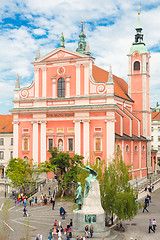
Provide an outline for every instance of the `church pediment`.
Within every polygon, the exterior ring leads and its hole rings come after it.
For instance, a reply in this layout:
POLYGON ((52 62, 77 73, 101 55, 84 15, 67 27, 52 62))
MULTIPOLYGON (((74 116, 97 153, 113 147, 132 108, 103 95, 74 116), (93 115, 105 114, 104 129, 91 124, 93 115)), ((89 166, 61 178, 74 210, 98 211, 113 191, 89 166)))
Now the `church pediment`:
POLYGON ((50 61, 63 59, 74 58, 88 58, 88 56, 86 56, 86 55, 71 51, 66 49, 62 47, 59 47, 59 48, 40 58, 35 61, 34 63, 37 63, 45 61, 50 61))

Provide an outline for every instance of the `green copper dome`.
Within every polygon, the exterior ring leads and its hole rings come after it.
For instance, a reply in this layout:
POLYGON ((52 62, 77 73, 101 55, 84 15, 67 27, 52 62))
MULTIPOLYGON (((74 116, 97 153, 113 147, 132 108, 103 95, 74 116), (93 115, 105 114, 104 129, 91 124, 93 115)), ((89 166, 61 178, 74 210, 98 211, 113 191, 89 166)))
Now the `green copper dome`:
POLYGON ((140 53, 148 53, 147 47, 146 47, 144 43, 140 43, 142 44, 133 44, 130 49, 130 54, 132 54, 137 51, 140 53))
POLYGON ((89 46, 87 42, 85 40, 86 36, 83 30, 83 21, 81 21, 81 25, 82 23, 81 27, 81 31, 79 35, 80 41, 78 43, 78 49, 77 47, 76 52, 82 53, 83 54, 91 56, 90 55, 89 46))
POLYGON ((140 53, 148 53, 148 51, 146 47, 144 42, 143 41, 143 37, 142 30, 143 30, 140 24, 140 11, 138 14, 138 24, 136 28, 135 27, 136 32, 135 36, 135 40, 132 45, 130 50, 130 54, 132 54, 137 51, 140 53))

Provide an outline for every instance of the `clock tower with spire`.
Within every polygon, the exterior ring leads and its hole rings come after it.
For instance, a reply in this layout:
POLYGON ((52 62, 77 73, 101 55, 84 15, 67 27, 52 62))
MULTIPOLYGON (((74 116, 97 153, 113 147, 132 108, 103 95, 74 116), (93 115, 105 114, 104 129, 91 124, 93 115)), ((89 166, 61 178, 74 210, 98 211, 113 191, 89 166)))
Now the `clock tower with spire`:
POLYGON ((150 129, 151 123, 150 100, 150 96, 149 83, 150 79, 149 66, 150 53, 149 53, 143 40, 142 27, 140 23, 140 12, 138 12, 138 24, 135 29, 136 30, 135 39, 131 47, 130 52, 128 55, 128 90, 129 96, 134 100, 133 109, 132 109, 134 114, 140 119, 141 123, 141 130, 140 135, 148 139, 147 150, 147 161, 148 169, 150 169, 151 161, 151 148, 150 144, 151 136, 150 129))

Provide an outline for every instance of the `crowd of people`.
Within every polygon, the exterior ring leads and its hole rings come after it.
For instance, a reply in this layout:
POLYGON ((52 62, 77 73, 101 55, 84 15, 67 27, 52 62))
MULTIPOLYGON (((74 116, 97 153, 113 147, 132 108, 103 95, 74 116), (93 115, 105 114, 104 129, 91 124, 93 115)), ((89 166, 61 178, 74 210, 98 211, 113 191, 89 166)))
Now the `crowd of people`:
MULTIPOLYGON (((50 240, 56 238, 58 238, 58 240, 61 240, 62 234, 65 236, 62 238, 66 237, 66 240, 70 240, 71 237, 72 239, 72 219, 70 219, 70 221, 64 229, 61 222, 62 221, 59 221, 55 220, 52 227, 49 232, 48 239, 50 240)), ((88 225, 86 225, 84 231, 84 236, 78 236, 77 235, 76 240, 85 240, 85 238, 92 238, 93 236, 93 225, 90 226, 90 229, 88 225)), ((60 207, 60 216, 63 216, 63 212, 65 212, 64 208, 62 207, 60 207)))
MULTIPOLYGON (((149 192, 146 197, 144 201, 143 208, 143 214, 144 212, 144 211, 149 212, 148 208, 151 202, 151 193, 154 189, 154 188, 153 184, 152 186, 149 186, 148 189, 149 192)), ((149 222, 148 233, 152 232, 151 231, 155 233, 157 224, 155 219, 151 220, 153 219, 149 219, 149 222)), ((146 192, 147 188, 147 186, 145 189, 146 192)))
MULTIPOLYGON (((65 235, 67 240, 70 240, 68 239, 72 238, 72 219, 70 219, 70 221, 64 229, 61 223, 61 221, 57 221, 57 219, 56 219, 53 224, 52 228, 50 229, 48 239, 51 240, 53 238, 58 238, 58 240, 62 240, 61 239, 62 234, 65 235)), ((60 207, 60 215, 62 218, 62 220, 65 219, 66 212, 64 208, 62 207, 60 207)))
POLYGON ((144 212, 144 211, 149 212, 148 208, 149 204, 151 201, 151 196, 152 195, 148 194, 147 195, 144 202, 143 207, 143 214, 144 212))

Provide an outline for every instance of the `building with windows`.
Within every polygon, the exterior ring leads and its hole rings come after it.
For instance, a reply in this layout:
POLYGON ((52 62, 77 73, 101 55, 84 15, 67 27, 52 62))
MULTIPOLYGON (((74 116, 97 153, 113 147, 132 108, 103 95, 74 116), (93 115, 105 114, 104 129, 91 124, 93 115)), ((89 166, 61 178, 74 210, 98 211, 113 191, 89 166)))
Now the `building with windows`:
POLYGON ((109 72, 99 67, 94 64, 94 59, 91 55, 82 24, 78 47, 75 52, 65 48, 64 39, 63 34, 61 37, 61 46, 40 58, 39 50, 33 63, 34 73, 34 80, 28 88, 20 88, 19 75, 17 78, 14 94, 14 107, 11 111, 13 115, 14 143, 14 157, 27 158, 33 158, 36 164, 49 159, 50 155, 49 150, 55 146, 60 151, 68 151, 72 155, 76 153, 84 156, 84 162, 104 159, 107 164, 113 159, 116 149, 121 149, 124 161, 131 166, 131 173, 133 177, 143 177, 147 176, 147 171, 152 173, 151 162, 151 139, 150 128, 151 122, 149 82, 149 63, 150 55, 143 40, 142 28, 138 17, 138 24, 136 28, 135 40, 132 45, 128 57, 128 85, 123 79, 112 74, 111 66, 109 72))
POLYGON ((0 115, 0 177, 3 177, 4 175, 5 169, 7 166, 10 159, 13 158, 13 124, 12 126, 13 116, 11 115, 0 115))
POLYGON ((153 160, 153 163, 154 169, 159 169, 159 166, 156 164, 159 163, 160 163, 160 106, 158 103, 157 106, 154 108, 153 108, 151 120, 152 121, 151 126, 151 137, 152 143, 151 141, 152 147, 152 151, 155 150, 157 151, 157 161, 156 163, 156 159, 153 160))

